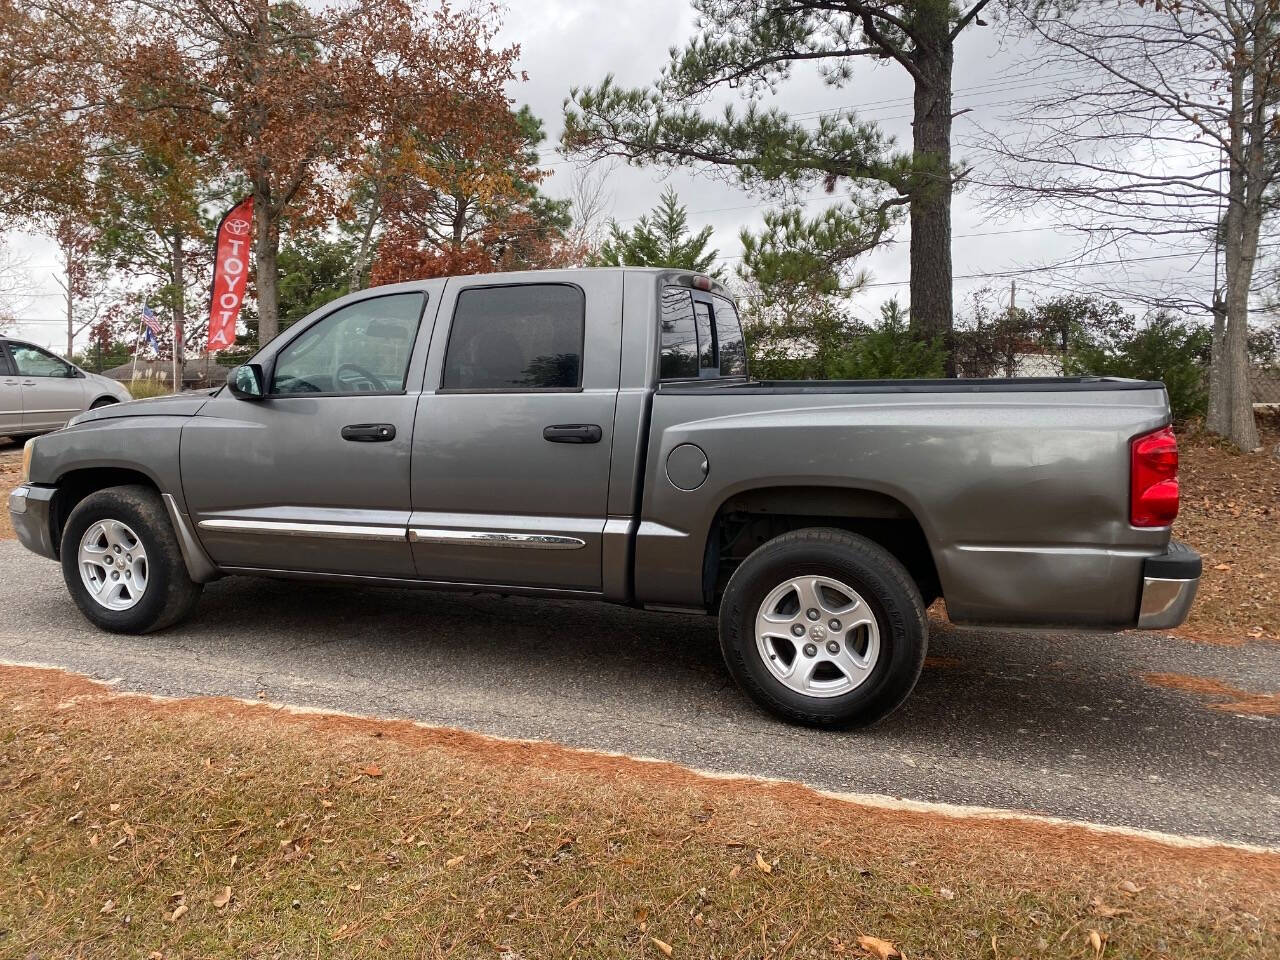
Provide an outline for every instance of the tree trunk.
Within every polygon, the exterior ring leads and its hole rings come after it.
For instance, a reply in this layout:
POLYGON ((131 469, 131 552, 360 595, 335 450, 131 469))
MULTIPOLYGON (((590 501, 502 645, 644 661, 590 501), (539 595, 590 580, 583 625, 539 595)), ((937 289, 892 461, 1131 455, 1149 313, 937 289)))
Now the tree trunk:
POLYGON ((1240 451, 1251 452, 1259 446, 1260 440, 1253 414, 1247 348, 1248 302, 1262 209, 1260 191, 1249 187, 1257 184, 1261 169, 1249 169, 1260 156, 1261 146, 1246 145, 1246 89, 1249 58, 1242 34, 1238 34, 1237 57, 1230 74, 1230 148, 1228 152, 1228 189, 1225 239, 1226 317, 1223 369, 1226 375, 1227 437, 1240 451))
POLYGON ((463 245, 467 220, 468 200, 463 197, 454 196, 455 210, 452 226, 452 241, 454 250, 460 250, 463 245))
POLYGON ((1241 296, 1229 298, 1227 327, 1225 340, 1226 352, 1225 362, 1229 372, 1229 392, 1228 403, 1231 416, 1229 438, 1236 447, 1245 452, 1255 451, 1261 444, 1252 407, 1252 397, 1247 350, 1248 290, 1246 285, 1241 296))
POLYGON ((183 237, 180 230, 175 229, 171 239, 171 270, 174 293, 172 312, 173 326, 173 359, 174 393, 182 392, 185 356, 184 324, 185 314, 185 286, 183 250, 183 237))
MULTIPOLYGON (((1225 344, 1225 364, 1228 371, 1227 385, 1228 391, 1227 401, 1230 414, 1229 440, 1243 452, 1252 452, 1260 447, 1260 438, 1253 410, 1248 349, 1249 296, 1252 283, 1262 216, 1262 197, 1260 191, 1243 188, 1238 221, 1240 233, 1228 250, 1234 249, 1234 264, 1229 262, 1227 274, 1228 287, 1225 344)), ((1251 171, 1250 183, 1256 184, 1260 177, 1260 171, 1251 171)))
POLYGON ((352 263, 349 275, 348 292, 355 292, 361 290, 363 286, 363 274, 369 263, 373 242, 373 232, 381 214, 381 199, 379 195, 375 195, 371 202, 370 209, 362 233, 357 251, 352 263))
POLYGON ((67 340, 66 357, 69 361, 74 352, 74 337, 75 333, 73 308, 74 302, 70 273, 68 269, 67 285, 65 295, 65 311, 67 340))
POLYGON ((918 25, 923 37, 911 59, 919 72, 914 88, 913 149, 913 172, 910 203, 910 321, 912 329, 922 338, 943 338, 946 348, 946 376, 955 377, 953 326, 951 235, 951 97, 953 50, 949 35, 949 7, 946 3, 928 2, 921 5, 919 17, 937 22, 918 25))
POLYGON ((1228 436, 1230 427, 1228 376, 1226 361, 1225 333, 1226 327, 1226 304, 1215 290, 1214 300, 1210 366, 1209 373, 1209 395, 1206 428, 1209 432, 1222 436, 1228 436))
POLYGON ((258 336, 258 347, 264 346, 277 336, 280 330, 278 308, 278 270, 277 261, 279 245, 278 222, 272 215, 270 189, 263 178, 259 182, 254 194, 256 288, 259 323, 258 336))

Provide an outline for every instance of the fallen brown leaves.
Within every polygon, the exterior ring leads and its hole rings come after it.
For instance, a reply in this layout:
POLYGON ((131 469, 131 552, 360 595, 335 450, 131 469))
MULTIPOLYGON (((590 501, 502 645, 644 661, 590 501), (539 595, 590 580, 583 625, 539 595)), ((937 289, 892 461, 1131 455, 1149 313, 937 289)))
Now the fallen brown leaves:
POLYGON ((1280 442, 1280 413, 1262 412, 1258 419, 1265 452, 1257 454, 1240 454, 1230 446, 1193 428, 1179 435, 1181 508, 1173 533, 1203 555, 1204 569, 1197 598, 1187 624, 1174 633, 1191 641, 1219 645, 1236 645, 1254 641, 1280 642, 1280 461, 1270 454, 1280 442))
POLYGON ((872 936, 864 935, 858 937, 857 943, 861 949, 878 960, 889 960, 902 956, 891 942, 872 936))
POLYGON ((257 956, 266 943, 289 955, 334 954, 370 956, 813 957, 973 956, 1080 957, 1092 954, 1089 932, 1097 933, 1105 955, 1195 958, 1266 955, 1280 919, 1280 857, 1223 849, 1185 849, 1060 825, 956 818, 850 804, 793 785, 706 778, 679 767, 364 718, 300 714, 223 700, 156 701, 123 695, 56 671, 0 668, 0 931, 0 955, 26 956, 52 943, 69 956, 257 956), (382 777, 356 776, 375 744, 382 777))
MULTIPOLYGON (((0 492, 6 499, 9 490, 18 485, 20 476, 22 444, 9 441, 6 437, 0 440, 0 492)), ((7 509, 0 509, 0 539, 8 539, 16 537, 7 509)))
POLYGON ((958 669, 964 666, 964 661, 955 656, 926 656, 923 667, 926 670, 947 670, 958 669))
POLYGON ((1195 694, 1211 698, 1215 701, 1207 703, 1207 707, 1229 713, 1271 717, 1280 716, 1280 694, 1251 692, 1239 689, 1219 679, 1175 673, 1149 673, 1141 675, 1141 679, 1151 685, 1195 694))

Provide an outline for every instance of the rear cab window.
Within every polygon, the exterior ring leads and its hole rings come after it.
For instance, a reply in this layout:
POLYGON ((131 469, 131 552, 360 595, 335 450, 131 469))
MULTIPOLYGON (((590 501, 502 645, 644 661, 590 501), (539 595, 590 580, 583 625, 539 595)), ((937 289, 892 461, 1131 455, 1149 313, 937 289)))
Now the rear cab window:
POLYGON ((724 296, 696 291, 684 286, 671 285, 664 287, 660 309, 660 380, 747 378, 746 350, 739 317, 733 302, 724 296))

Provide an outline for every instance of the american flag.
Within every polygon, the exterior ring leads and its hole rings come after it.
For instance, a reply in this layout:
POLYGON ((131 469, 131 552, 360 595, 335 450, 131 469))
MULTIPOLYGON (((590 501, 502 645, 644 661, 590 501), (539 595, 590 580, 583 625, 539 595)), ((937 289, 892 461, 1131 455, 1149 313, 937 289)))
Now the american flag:
POLYGON ((161 323, 153 310, 148 306, 144 305, 142 312, 142 322, 145 327, 145 335, 150 345, 154 349, 158 349, 159 345, 159 335, 162 329, 161 323))

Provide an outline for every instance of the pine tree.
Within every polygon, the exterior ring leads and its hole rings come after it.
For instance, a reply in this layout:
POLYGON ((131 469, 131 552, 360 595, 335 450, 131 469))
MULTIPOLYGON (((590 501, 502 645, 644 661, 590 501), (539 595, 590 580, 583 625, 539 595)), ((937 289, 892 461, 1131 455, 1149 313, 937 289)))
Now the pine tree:
MULTIPOLYGON (((921 340, 950 342, 953 321, 951 239, 951 201, 954 187, 967 171, 952 162, 952 75, 956 38, 970 26, 984 24, 979 15, 991 0, 733 0, 692 0, 700 32, 682 48, 674 48, 659 78, 649 88, 623 89, 609 76, 596 86, 573 90, 565 106, 564 148, 588 161, 617 156, 634 163, 701 167, 773 196, 800 188, 850 186, 850 203, 831 208, 850 220, 849 228, 833 230, 830 221, 799 219, 792 227, 808 234, 807 244, 815 249, 831 240, 859 252, 884 241, 907 209, 910 222, 910 313, 912 330, 921 340), (849 110, 819 112, 815 124, 759 102, 790 78, 795 63, 814 62, 832 86, 849 86, 857 60, 892 61, 909 74, 914 85, 911 152, 901 151, 875 124, 861 121, 849 110), (748 101, 744 111, 727 107, 717 116, 702 109, 713 92, 736 90, 748 101)), ((849 259, 838 246, 823 252, 827 260, 849 259)))
POLYGON ((594 262, 601 266, 656 266, 680 268, 719 277, 722 271, 712 267, 718 257, 718 250, 707 248, 714 228, 707 226, 694 235, 690 233, 687 210, 672 187, 668 186, 663 192, 657 206, 648 214, 641 216, 632 230, 625 230, 615 221, 610 222, 608 239, 602 244, 594 262))

